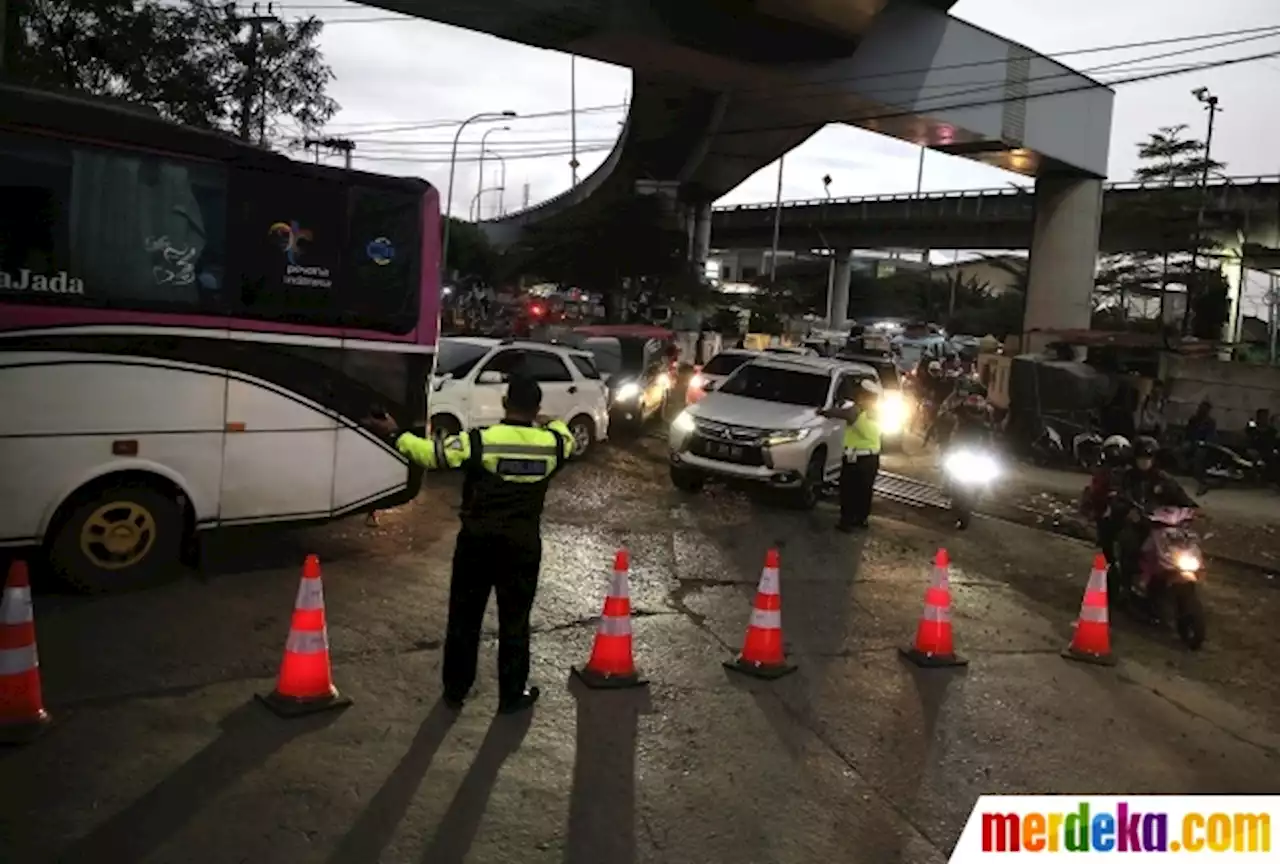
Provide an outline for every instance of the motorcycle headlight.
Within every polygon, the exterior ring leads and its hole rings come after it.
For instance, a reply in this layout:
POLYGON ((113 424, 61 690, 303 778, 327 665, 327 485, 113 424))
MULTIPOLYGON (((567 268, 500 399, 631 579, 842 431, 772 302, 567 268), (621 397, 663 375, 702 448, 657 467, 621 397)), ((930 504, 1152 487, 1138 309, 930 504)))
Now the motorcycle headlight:
POLYGON ((1201 562, 1197 556, 1191 553, 1184 552, 1178 554, 1175 560, 1176 567, 1181 571, 1188 572, 1195 572, 1199 570, 1201 566, 1201 562))
POLYGON ((636 382, 627 382, 620 385, 615 392, 615 401, 629 401, 638 397, 642 393, 641 388, 636 382))
POLYGON ((689 382, 689 389, 702 389, 705 385, 705 378, 700 373, 692 376, 689 382))
POLYGON ((770 432, 766 438, 765 443, 772 446, 798 442, 808 437, 811 431, 810 429, 779 430, 770 432))
POLYGON ((988 454, 969 451, 957 451, 947 455, 943 463, 944 470, 958 482, 966 484, 990 483, 1000 475, 1000 467, 997 461, 988 454))
POLYGON ((692 415, 687 411, 683 411, 672 420, 670 429, 678 433, 687 434, 692 432, 695 428, 695 424, 692 415))

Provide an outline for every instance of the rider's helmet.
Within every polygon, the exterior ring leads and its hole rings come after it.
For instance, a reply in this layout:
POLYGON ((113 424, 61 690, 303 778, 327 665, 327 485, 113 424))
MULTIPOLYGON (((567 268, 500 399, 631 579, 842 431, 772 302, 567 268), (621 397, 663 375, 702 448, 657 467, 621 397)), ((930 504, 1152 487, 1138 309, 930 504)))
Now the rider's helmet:
POLYGON ((943 366, 941 362, 937 360, 932 360, 928 363, 927 370, 928 374, 933 377, 940 377, 943 373, 943 366))
POLYGON ((1155 459, 1160 449, 1159 442, 1154 438, 1150 436, 1139 436, 1134 443, 1134 456, 1135 460, 1144 458, 1155 459))
POLYGON ((1122 465, 1128 461, 1134 449, 1129 439, 1121 435, 1111 435, 1102 443, 1102 456, 1103 464, 1110 466, 1122 465))
POLYGON ((865 378, 860 381, 861 389, 871 395, 878 397, 882 395, 883 389, 879 383, 873 379, 869 378, 865 378))

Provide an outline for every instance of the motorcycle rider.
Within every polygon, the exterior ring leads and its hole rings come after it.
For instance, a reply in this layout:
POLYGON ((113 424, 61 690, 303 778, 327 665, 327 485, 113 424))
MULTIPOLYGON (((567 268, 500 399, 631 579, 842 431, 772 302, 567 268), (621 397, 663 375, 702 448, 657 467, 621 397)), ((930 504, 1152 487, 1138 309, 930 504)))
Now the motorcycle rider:
POLYGON ((1133 451, 1132 443, 1125 436, 1113 435, 1103 441, 1100 464, 1093 471, 1090 484, 1086 489, 1082 508, 1086 515, 1094 518, 1097 543, 1110 565, 1114 563, 1116 541, 1122 524, 1117 518, 1111 506, 1112 496, 1121 488, 1124 472, 1130 467, 1133 451))
POLYGON ((1141 436, 1134 442, 1133 463, 1122 474, 1118 495, 1112 498, 1112 511, 1124 520, 1118 535, 1122 570, 1138 594, 1146 594, 1147 578, 1140 571, 1140 558, 1142 549, 1150 534, 1150 526, 1146 518, 1147 513, 1159 507, 1180 507, 1197 508, 1197 504, 1171 475, 1157 466, 1155 461, 1161 447, 1156 440, 1148 436, 1141 436))
POLYGON ((924 441, 925 446, 933 439, 939 420, 943 413, 943 405, 954 390, 955 380, 947 377, 942 362, 936 359, 928 361, 925 375, 920 380, 922 397, 932 403, 932 413, 925 417, 927 425, 924 441))

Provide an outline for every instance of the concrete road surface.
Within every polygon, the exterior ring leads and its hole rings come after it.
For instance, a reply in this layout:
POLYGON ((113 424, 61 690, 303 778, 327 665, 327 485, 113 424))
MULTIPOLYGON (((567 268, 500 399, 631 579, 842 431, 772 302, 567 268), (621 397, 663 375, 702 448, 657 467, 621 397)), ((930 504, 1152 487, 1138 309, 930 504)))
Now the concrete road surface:
POLYGON ((436 477, 420 499, 367 528, 361 519, 288 533, 241 533, 212 543, 205 572, 146 593, 103 599, 47 594, 36 602, 46 698, 57 722, 41 741, 0 754, 0 859, 9 862, 235 862, 672 864, 945 861, 977 796, 984 793, 1280 792, 1280 677, 1274 672, 1280 592, 1255 573, 1212 572, 1208 589, 1212 631, 1203 652, 1186 653, 1169 632, 1116 624, 1117 669, 1080 666, 1062 659, 1090 566, 1091 551, 1075 542, 996 521, 979 520, 961 536, 929 512, 881 507, 869 533, 854 538, 833 533, 830 507, 806 515, 720 488, 689 497, 670 489, 659 441, 604 448, 566 471, 548 500, 544 563, 535 615, 535 675, 545 694, 531 717, 494 719, 494 620, 489 620, 477 695, 456 719, 436 702, 458 478, 436 477), (286 634, 302 556, 312 551, 322 558, 336 682, 356 703, 344 712, 285 722, 265 712, 251 696, 271 689, 286 634), (568 667, 586 659, 615 550, 631 549, 637 659, 653 683, 642 691, 587 693, 566 684, 568 667), (739 648, 765 550, 781 546, 784 627, 798 674, 770 684, 732 677, 720 665, 739 648), (967 670, 920 672, 897 657, 915 631, 933 552, 942 544, 951 552, 956 639, 967 670))

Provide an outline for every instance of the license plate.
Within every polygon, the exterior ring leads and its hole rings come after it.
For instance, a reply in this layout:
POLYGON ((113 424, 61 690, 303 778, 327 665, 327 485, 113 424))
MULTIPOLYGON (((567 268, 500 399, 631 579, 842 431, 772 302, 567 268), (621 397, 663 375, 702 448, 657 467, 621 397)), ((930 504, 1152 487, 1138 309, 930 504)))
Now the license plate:
POLYGON ((712 457, 719 457, 729 459, 741 459, 743 455, 744 447, 716 442, 708 442, 706 445, 707 454, 712 457))

